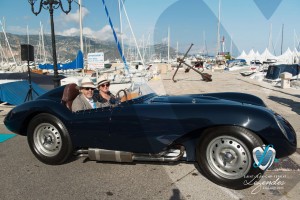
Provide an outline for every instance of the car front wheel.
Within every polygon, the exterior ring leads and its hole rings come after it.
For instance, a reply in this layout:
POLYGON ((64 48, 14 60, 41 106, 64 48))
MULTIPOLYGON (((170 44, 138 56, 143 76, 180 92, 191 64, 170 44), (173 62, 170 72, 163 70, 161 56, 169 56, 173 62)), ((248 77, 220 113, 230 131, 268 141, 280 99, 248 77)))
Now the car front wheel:
POLYGON ((264 145, 262 141, 258 136, 246 129, 239 127, 226 126, 224 127, 213 128, 206 131, 199 140, 197 151, 197 161, 200 168, 211 181, 223 186, 234 189, 243 189, 252 186, 255 181, 259 180, 263 173, 263 171, 258 168, 253 167, 254 160, 252 154, 253 148, 264 145))
POLYGON ((70 156, 72 153, 72 145, 70 137, 68 132, 66 128, 62 122, 58 118, 54 116, 49 114, 44 113, 36 116, 30 121, 27 131, 27 136, 29 145, 31 150, 36 157, 41 161, 46 164, 52 164, 50 165, 60 164, 64 163, 70 156))

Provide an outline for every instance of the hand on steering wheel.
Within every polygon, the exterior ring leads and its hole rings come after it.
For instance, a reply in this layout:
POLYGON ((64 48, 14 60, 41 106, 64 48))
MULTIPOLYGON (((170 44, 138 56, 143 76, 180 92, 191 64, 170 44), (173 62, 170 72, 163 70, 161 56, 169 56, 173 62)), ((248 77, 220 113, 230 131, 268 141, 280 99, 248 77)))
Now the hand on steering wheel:
POLYGON ((128 99, 126 90, 124 89, 119 90, 116 94, 116 99, 121 102, 122 102, 126 101, 126 103, 128 99), (120 93, 123 92, 124 94, 124 95, 121 99, 120 97, 120 93), (125 98, 125 100, 121 100, 123 99, 124 96, 125 98))

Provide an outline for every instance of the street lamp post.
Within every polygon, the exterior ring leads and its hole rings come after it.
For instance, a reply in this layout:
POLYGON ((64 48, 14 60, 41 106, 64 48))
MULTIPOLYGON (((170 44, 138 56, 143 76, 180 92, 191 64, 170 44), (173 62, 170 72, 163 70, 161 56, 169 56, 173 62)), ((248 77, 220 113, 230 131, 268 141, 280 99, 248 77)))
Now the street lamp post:
POLYGON ((36 15, 36 16, 41 12, 42 8, 49 10, 50 16, 51 30, 52 46, 53 58, 54 76, 53 80, 55 88, 59 86, 60 86, 60 80, 58 74, 57 64, 56 47, 55 37, 54 26, 53 15, 54 9, 56 9, 60 7, 62 11, 66 14, 68 14, 71 10, 71 4, 73 0, 67 0, 69 7, 68 5, 68 10, 64 10, 61 0, 40 0, 40 2, 39 7, 37 12, 35 12, 34 8, 34 4, 35 4, 37 0, 28 0, 28 1, 31 6, 32 13, 36 15))

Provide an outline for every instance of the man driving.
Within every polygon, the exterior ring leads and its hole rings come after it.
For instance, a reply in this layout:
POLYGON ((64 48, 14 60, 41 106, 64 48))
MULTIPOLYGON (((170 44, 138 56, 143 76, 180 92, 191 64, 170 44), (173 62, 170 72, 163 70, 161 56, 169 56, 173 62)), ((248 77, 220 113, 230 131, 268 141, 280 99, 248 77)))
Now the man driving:
POLYGON ((80 93, 74 100, 72 104, 72 111, 75 112, 80 110, 84 110, 96 108, 100 107, 102 105, 93 97, 94 95, 94 91, 96 87, 95 85, 91 79, 87 77, 83 78, 80 85, 76 87, 80 92, 80 93))

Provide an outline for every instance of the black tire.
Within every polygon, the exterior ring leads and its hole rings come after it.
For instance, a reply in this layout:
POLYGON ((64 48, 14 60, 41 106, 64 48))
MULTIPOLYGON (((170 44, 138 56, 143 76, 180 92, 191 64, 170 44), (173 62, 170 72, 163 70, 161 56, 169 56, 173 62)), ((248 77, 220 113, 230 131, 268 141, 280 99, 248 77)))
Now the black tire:
POLYGON ((212 128, 205 131, 199 141, 196 152, 196 157, 199 167, 206 177, 216 184, 233 189, 242 189, 253 186, 254 182, 259 180, 263 174, 263 171, 258 168, 253 167, 254 160, 252 154, 253 148, 264 145, 263 144, 262 140, 256 135, 250 131, 241 127, 229 126, 212 128))
POLYGON ((42 162, 46 164, 55 165, 64 163, 72 154, 72 143, 68 132, 66 128, 62 122, 56 117, 49 114, 43 113, 34 117, 30 122, 27 131, 27 135, 28 143, 32 152, 35 156, 37 158, 42 162))

